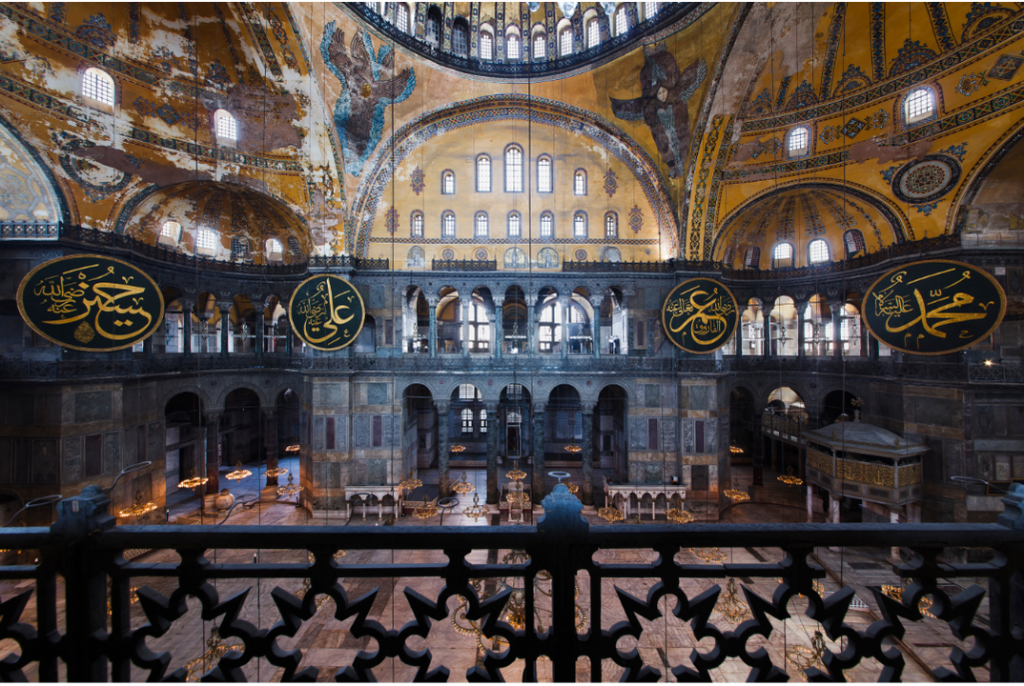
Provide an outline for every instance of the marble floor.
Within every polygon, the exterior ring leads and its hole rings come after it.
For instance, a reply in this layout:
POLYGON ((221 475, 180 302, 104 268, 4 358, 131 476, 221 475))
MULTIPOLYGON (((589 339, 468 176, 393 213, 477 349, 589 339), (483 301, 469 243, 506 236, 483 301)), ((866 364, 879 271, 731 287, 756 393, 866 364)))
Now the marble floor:
MULTIPOLYGON (((349 665, 360 650, 374 650, 371 639, 354 637, 350 632, 353 620, 334 619, 334 602, 324 596, 316 615, 302 625, 295 637, 277 641, 282 649, 302 649, 302 667, 319 667, 318 681, 333 681, 337 671, 349 665)), ((886 561, 889 549, 844 549, 839 552, 818 548, 813 555, 829 572, 823 581, 824 595, 838 590, 843 582, 853 586, 864 608, 847 612, 847 623, 862 632, 880 616, 871 588, 899 582, 886 561)), ((621 639, 617 645, 622 652, 636 647, 644 663, 661 671, 661 680, 675 681, 670 668, 690 664, 692 650, 708 651, 712 641, 696 641, 690 626, 671 615, 675 600, 661 600, 661 618, 641 621, 644 630, 639 639, 621 639)), ((451 670, 449 681, 466 681, 466 671, 481 662, 490 641, 455 623, 460 603, 455 597, 449 601, 449 618, 433 624, 427 638, 409 641, 412 648, 432 650, 432 666, 445 665, 451 670)), ((215 623, 202 620, 198 601, 189 597, 187 614, 172 625, 166 636, 146 642, 150 649, 172 651, 170 670, 185 666, 194 681, 211 665, 202 658, 216 653, 217 642, 210 643, 215 623)), ((763 646, 776 666, 785 665, 793 681, 806 680, 798 666, 815 663, 808 654, 819 625, 804 615, 807 600, 795 599, 790 604, 791 619, 774 622, 771 636, 750 639, 748 649, 763 646)), ((400 629, 412 616, 404 591, 408 587, 434 598, 443 584, 439 579, 418 578, 342 579, 350 600, 377 589, 371 615, 387 629, 400 629)), ((910 624, 899 647, 906 657, 905 681, 931 681, 928 669, 948 665, 952 647, 970 647, 955 639, 942 621, 931 619, 910 624)), ((299 595, 305 592, 300 579, 265 579, 258 582, 223 580, 213 582, 222 600, 251 587, 240 617, 266 629, 280 619, 270 593, 275 586, 299 595)), ((745 504, 725 509, 722 522, 766 522, 807 521, 796 492, 789 493, 792 504, 786 503, 785 487, 767 483, 775 478, 766 476, 767 489, 781 488, 773 505, 745 504)), ((241 525, 345 525, 349 522, 313 519, 289 502, 261 503, 250 509, 232 512, 228 522, 241 525)), ((626 619, 615 589, 643 599, 656 580, 620 578, 601 582, 602 629, 626 619)), ((348 551, 338 562, 346 565, 443 562, 441 551, 348 551)), ((305 550, 209 550, 206 557, 215 562, 295 562, 306 558, 305 550)), ((751 547, 720 549, 725 559, 735 563, 777 562, 783 557, 779 549, 751 547)), ((654 561, 653 550, 600 550, 594 559, 600 563, 628 564, 654 561)), ((373 670, 377 681, 404 682, 413 680, 414 668, 388 658, 373 670)), ((737 659, 729 659, 711 674, 716 682, 745 682, 750 668, 737 659)), ((249 681, 278 682, 283 673, 260 658, 242 669, 249 681)), ((583 571, 577 577, 579 609, 584 616, 583 631, 590 630, 590 578, 583 571)), ((876 682, 882 666, 874 660, 867 660, 845 674, 850 681, 876 682)), ((738 578, 736 583, 770 600, 777 584, 776 579, 738 578)), ((483 527, 496 522, 495 516, 476 522, 460 513, 462 506, 445 518, 445 524, 483 527)), ((469 559, 479 564, 501 562, 510 550, 474 550, 469 559)), ((33 581, 0 581, 0 601, 33 586, 33 581)), ((135 560, 140 563, 177 562, 176 553, 157 549, 135 560)), ((687 579, 681 584, 690 599, 713 585, 713 580, 687 579)), ((168 595, 175 586, 174 580, 139 577, 133 584, 147 584, 168 595)), ((608 658, 601 663, 602 681, 618 681, 623 669, 608 658)), ((523 667, 521 660, 502 670, 505 681, 522 681, 523 667)), ((589 682, 591 673, 586 658, 577 663, 577 681, 589 682)), ((422 527, 428 525, 415 517, 398 517, 393 526, 422 527)), ((537 613, 539 626, 549 620, 541 585, 537 613)), ((234 485, 239 492, 258 492, 256 476, 234 485)), ((550 661, 540 660, 537 677, 544 682, 552 679, 550 661)), ((590 506, 583 515, 593 527, 608 526, 590 506)), ((675 558, 681 562, 700 563, 692 550, 682 548, 675 558)), ((139 604, 132 604, 132 627, 146 623, 139 604)), ((736 626, 717 611, 711 621, 724 630, 736 626)), ((0 659, 18 649, 11 640, 0 641, 0 659)), ((21 619, 32 624, 35 616, 34 593, 21 619)), ((171 514, 188 511, 188 497, 171 506, 171 514)), ((466 476, 480 490, 486 486, 481 472, 466 476)), ((132 681, 145 681, 147 672, 133 667, 132 681)), ((63 589, 58 590, 60 621, 63 630, 63 589)), ((987 600, 979 611, 982 623, 988 618, 987 600)), ((838 652, 842 647, 826 639, 825 647, 838 652)), ((987 671, 974 671, 979 680, 987 680, 987 671)), ((26 677, 36 679, 34 666, 28 667, 26 677)), ((365 524, 386 526, 371 516, 365 524)), ((578 470, 569 470, 572 480, 579 481, 578 470)), ((970 580, 958 579, 949 590, 970 580)), ((357 514, 351 524, 364 524, 357 514)), ((226 645, 237 644, 239 639, 228 639, 226 645)), ((747 476, 739 475, 741 489, 747 476)))

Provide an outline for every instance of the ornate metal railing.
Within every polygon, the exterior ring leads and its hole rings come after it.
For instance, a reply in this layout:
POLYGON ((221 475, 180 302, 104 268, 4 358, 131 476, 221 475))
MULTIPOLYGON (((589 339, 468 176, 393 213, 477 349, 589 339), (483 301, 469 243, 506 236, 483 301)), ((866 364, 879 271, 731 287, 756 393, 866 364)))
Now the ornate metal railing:
POLYGON ((20 240, 24 239, 37 240, 56 240, 59 234, 58 224, 51 222, 0 222, 0 239, 20 240))
POLYGON ((464 271, 468 272, 485 271, 497 271, 497 261, 491 260, 460 260, 432 259, 432 271, 464 271))
POLYGON ((590 659, 583 679, 658 680, 667 668, 677 680, 723 680, 722 663, 749 667, 748 680, 785 680, 800 675, 787 654, 777 664, 765 644, 782 644, 780 624, 805 604, 790 603, 798 594, 807 599, 804 613, 833 644, 802 667, 808 680, 847 680, 854 669, 880 670, 871 680, 898 680, 905 674, 907 629, 931 623, 952 635, 946 655, 923 666, 935 680, 1024 680, 1021 589, 1024 546, 1023 485, 1014 485, 998 524, 619 525, 590 527, 580 515, 583 505, 561 485, 543 501, 544 515, 535 526, 444 527, 436 526, 114 526, 107 497, 95 486, 58 504, 58 518, 51 528, 0 529, 0 548, 22 551, 17 564, 1 567, 0 637, 16 643, 0 665, 0 679, 53 681, 206 680, 318 680, 320 669, 302 664, 318 635, 308 632, 293 650, 280 645, 301 632, 324 631, 324 619, 313 621, 319 610, 348 625, 353 650, 337 650, 335 679, 366 681, 386 675, 388 680, 535 680, 544 669, 555 682, 577 681, 577 659, 590 659), (851 621, 857 573, 830 579, 831 593, 815 582, 828 574, 816 561, 819 549, 901 546, 908 561, 892 565, 895 576, 909 581, 898 600, 873 587, 875 622, 851 621), (444 662, 453 658, 455 634, 437 628, 440 622, 461 619, 479 639, 465 638, 472 668, 455 674, 444 662), (676 559, 686 549, 743 549, 770 551, 774 560, 757 553, 755 563, 731 563, 727 555, 705 564, 676 559), (226 644, 201 652, 205 623, 211 623, 226 644), (173 554, 127 562, 123 552, 140 548, 173 554), (632 551, 631 562, 607 561, 601 551, 632 551), (755 580, 771 583, 779 581, 770 599, 753 590, 755 580), (665 652, 619 647, 622 640, 663 647, 665 652), (497 549, 523 551, 497 563, 497 549), (949 580, 967 586, 951 596, 949 580), (180 637, 187 634, 197 637, 190 650, 180 637), (470 554, 474 551, 494 551, 493 559, 470 554), (924 615, 922 597, 933 601, 924 615), (544 629, 537 628, 543 602, 544 629))

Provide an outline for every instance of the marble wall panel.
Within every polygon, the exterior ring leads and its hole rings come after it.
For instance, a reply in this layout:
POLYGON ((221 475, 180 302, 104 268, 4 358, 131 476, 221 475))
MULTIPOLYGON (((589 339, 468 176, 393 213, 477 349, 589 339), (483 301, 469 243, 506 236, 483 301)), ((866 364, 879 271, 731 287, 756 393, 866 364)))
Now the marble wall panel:
POLYGON ((75 423, 83 423, 111 419, 111 391, 94 391, 74 394, 74 405, 75 423))
POLYGON ((81 480, 83 472, 82 459, 83 455, 82 436, 68 436, 63 438, 63 483, 68 484, 76 482, 81 480))

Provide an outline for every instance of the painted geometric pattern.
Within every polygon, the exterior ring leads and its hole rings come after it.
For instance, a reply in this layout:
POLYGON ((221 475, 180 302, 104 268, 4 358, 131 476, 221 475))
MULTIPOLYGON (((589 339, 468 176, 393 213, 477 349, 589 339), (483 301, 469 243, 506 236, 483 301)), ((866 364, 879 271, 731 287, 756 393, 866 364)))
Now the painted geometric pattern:
POLYGON ((613 197, 618 187, 617 176, 610 166, 606 172, 604 178, 604 189, 609 198, 613 197))
POLYGON ((890 70, 890 76, 895 76, 917 68, 935 59, 937 56, 935 52, 917 40, 912 40, 908 38, 899 50, 890 70))
POLYGON ((833 15, 830 26, 825 61, 822 69, 820 91, 820 99, 824 100, 828 97, 838 50, 840 42, 840 36, 845 20, 847 4, 842 1, 834 5, 833 15))
POLYGON ((0 142, 5 150, 11 153, 9 157, 0 154, 0 205, 9 221, 29 222, 38 221, 56 221, 60 219, 59 205, 50 185, 39 165, 23 145, 4 126, 0 126, 0 142))
POLYGON ((795 173, 815 169, 822 168, 841 163, 849 159, 849 151, 837 151, 824 155, 794 160, 773 164, 755 165, 740 169, 729 169, 724 172, 724 179, 728 181, 741 180, 755 174, 786 173, 795 173))
POLYGON ((826 231, 817 209, 816 205, 809 200, 806 195, 801 195, 800 198, 804 216, 805 224, 805 232, 808 237, 815 237, 823 235, 826 231))
POLYGON ((786 109, 795 109, 805 107, 813 104, 817 102, 817 98, 814 93, 813 87, 808 81, 804 80, 798 86, 789 100, 786 105, 786 109))
POLYGON ((856 227, 856 220, 847 212, 845 208, 838 203, 834 197, 827 193, 822 193, 816 196, 827 208, 838 226, 845 230, 856 227))
POLYGON ((712 121, 712 127, 706 138, 700 165, 700 169, 694 193, 693 210, 691 221, 689 252, 694 260, 701 254, 701 228, 703 221, 704 203, 709 175, 711 170, 712 158, 720 133, 722 123, 724 119, 722 115, 716 115, 712 121))
POLYGON ((928 2, 926 5, 932 25, 933 32, 943 52, 948 52, 956 49, 956 43, 952 34, 948 15, 945 7, 945 3, 939 2, 928 2))
POLYGON ((636 205, 629 211, 629 224, 634 233, 639 233, 643 225, 643 213, 641 209, 638 205, 636 205))
POLYGON ((281 160, 242 153, 230 149, 218 147, 212 147, 160 136, 133 127, 129 133, 131 140, 185 153, 198 155, 204 158, 214 160, 222 160, 254 167, 280 171, 302 172, 302 163, 288 160, 281 160))
POLYGON ((1012 80, 1021 65, 1024 64, 1024 58, 1014 55, 1005 54, 1000 56, 996 63, 988 72, 989 77, 1007 81, 1012 80))
POLYGON ((777 229, 777 236, 779 240, 791 240, 794 236, 794 226, 796 199, 791 196, 786 198, 785 204, 783 205, 777 229))
POLYGON ((841 76, 833 94, 836 98, 849 91, 853 91, 871 85, 871 79, 858 64, 850 64, 841 76))
POLYGON ((712 177, 711 189, 708 196, 707 213, 705 224, 703 254, 704 259, 708 259, 711 254, 715 220, 719 204, 719 193, 723 178, 724 167, 728 160, 735 153, 736 145, 731 144, 735 117, 730 117, 723 136, 712 177))
POLYGON ((870 25, 871 59, 874 78, 876 82, 882 81, 885 77, 884 31, 885 27, 885 2, 871 2, 870 7, 870 25))
POLYGON ((792 79, 791 75, 782 78, 780 85, 775 105, 776 109, 782 109, 788 89, 789 84, 792 79))
MULTIPOLYGON (((913 85, 931 80, 943 72, 954 69, 1004 42, 1015 40, 1024 32, 1024 17, 1007 23, 989 35, 963 45, 954 53, 882 83, 844 99, 830 101, 802 111, 774 116, 763 119, 744 121, 741 133, 746 133, 786 127, 798 122, 841 114, 871 102, 900 92, 913 85)), ((871 3, 880 5, 884 3, 871 3)))
POLYGON ((425 172, 417 165, 410 174, 410 186, 417 196, 425 189, 425 172))
POLYGON ((855 138, 867 125, 862 121, 856 118, 851 118, 841 130, 842 134, 849 138, 855 138))

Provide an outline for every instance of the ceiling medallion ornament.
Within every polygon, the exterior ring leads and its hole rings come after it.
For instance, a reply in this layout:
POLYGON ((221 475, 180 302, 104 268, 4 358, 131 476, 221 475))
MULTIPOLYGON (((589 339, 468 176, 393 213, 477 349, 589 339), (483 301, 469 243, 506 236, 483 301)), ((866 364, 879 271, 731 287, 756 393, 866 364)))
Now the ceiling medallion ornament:
POLYGON ((305 343, 318 350, 333 351, 342 349, 354 341, 362 329, 365 316, 365 306, 357 290, 346 280, 330 274, 318 274, 303 281, 295 290, 289 303, 288 314, 293 330, 305 343))
POLYGON ((955 158, 947 155, 936 154, 926 156, 922 159, 909 162, 901 167, 893 176, 891 184, 892 192, 899 200, 911 204, 920 204, 929 203, 939 199, 954 189, 961 176, 961 167, 955 158))
POLYGON ((989 82, 982 73, 969 73, 962 76, 956 88, 957 92, 965 96, 969 96, 976 92, 979 87, 988 84, 989 82))
POLYGON ((723 284, 709 278, 695 278, 677 285, 669 294, 662 307, 662 322, 666 336, 678 347, 688 352, 702 354, 714 352, 726 344, 731 339, 738 322, 738 308, 734 296, 723 284))
POLYGON ((158 285, 145 272, 122 260, 96 255, 84 254, 53 259, 35 268, 22 281, 17 292, 17 305, 23 319, 37 334, 62 347, 81 351, 108 352, 128 348, 146 339, 164 322, 164 300, 158 285))
POLYGON ((1006 296, 998 282, 984 270, 965 263, 948 260, 927 260, 904 265, 888 272, 872 284, 864 296, 863 320, 870 333, 888 347, 917 355, 941 355, 963 350, 988 337, 1001 324, 1006 308, 1006 296))

